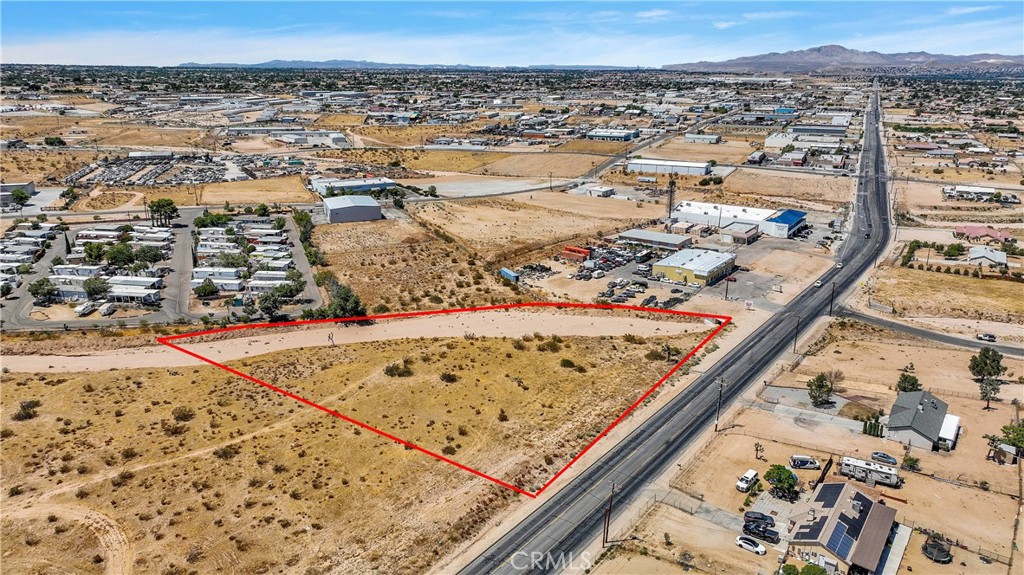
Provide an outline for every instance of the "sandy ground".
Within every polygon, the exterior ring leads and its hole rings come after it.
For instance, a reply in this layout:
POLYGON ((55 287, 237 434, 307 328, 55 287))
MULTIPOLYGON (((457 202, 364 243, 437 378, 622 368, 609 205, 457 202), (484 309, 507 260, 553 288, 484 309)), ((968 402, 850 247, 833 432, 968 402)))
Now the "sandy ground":
POLYGON ((744 163, 748 155, 757 149, 749 145, 749 141, 744 138, 723 138, 723 143, 715 144, 685 143, 683 135, 666 141, 656 147, 646 149, 641 152, 644 158, 662 159, 688 161, 704 161, 713 160, 722 164, 740 164, 744 163))
MULTIPOLYGON (((231 346, 218 345, 213 351, 208 344, 188 344, 181 346, 202 353, 209 353, 208 357, 220 363, 248 356, 301 347, 329 346, 328 333, 333 333, 336 344, 441 336, 461 335, 467 333, 489 337, 517 337, 535 332, 540 325, 558 325, 557 332, 562 335, 588 335, 632 333, 647 336, 682 333, 705 328, 703 323, 680 323, 632 318, 574 316, 547 312, 522 313, 511 311, 492 311, 467 314, 452 314, 381 321, 375 325, 338 328, 319 328, 279 335, 263 335, 235 339, 231 346)), ((71 356, 5 356, 4 363, 11 371, 24 372, 90 371, 128 368, 200 365, 201 361, 161 345, 150 348, 71 356)))
POLYGON ((932 180, 955 184, 994 185, 1020 188, 1021 170, 1017 164, 1010 162, 1003 168, 992 169, 993 174, 988 174, 986 168, 955 167, 949 159, 943 158, 939 159, 928 157, 918 154, 909 154, 900 153, 888 156, 891 163, 895 168, 898 177, 906 177, 932 180), (935 168, 941 168, 943 173, 934 173, 935 168))
POLYGON ((570 218, 566 212, 508 199, 487 199, 455 203, 434 203, 409 205, 409 213, 419 220, 441 228, 448 234, 462 240, 466 246, 490 259, 517 251, 530 251, 554 242, 611 233, 646 219, 642 210, 634 208, 616 217, 595 217, 575 214, 570 218))
POLYGON ((89 196, 76 202, 72 209, 81 212, 111 210, 123 206, 141 198, 144 194, 138 193, 96 190, 90 193, 89 196))
POLYGON ((507 198, 513 201, 568 213, 574 216, 581 216, 603 218, 638 219, 654 219, 664 216, 665 206, 658 206, 652 203, 641 203, 618 199, 608 198, 601 198, 557 192, 540 191, 529 194, 514 195, 507 198))
MULTIPOLYGON (((467 197, 503 193, 548 186, 549 182, 547 178, 508 178, 492 176, 445 175, 433 178, 403 179, 399 180, 403 185, 414 185, 426 189, 431 186, 435 186, 440 196, 452 198, 467 197)), ((553 185, 560 185, 567 181, 562 179, 553 181, 553 185)))
POLYGON ((62 178, 74 172, 85 165, 100 159, 102 155, 95 152, 78 150, 70 151, 24 151, 6 151, 0 155, 0 174, 5 182, 35 181, 39 186, 47 177, 62 178))
POLYGON ((429 139, 443 136, 454 137, 464 137, 490 123, 490 121, 478 121, 460 125, 422 125, 400 126, 358 126, 352 130, 364 138, 373 140, 387 145, 399 147, 424 145, 429 139))
POLYGON ((282 142, 273 139, 267 136, 253 136, 255 137, 236 138, 232 140, 233 142, 229 149, 235 152, 247 154, 257 154, 280 151, 286 149, 287 145, 282 142))
POLYGON ((598 154, 617 154, 621 153, 630 147, 630 143, 618 142, 598 141, 582 139, 577 139, 566 142, 554 148, 561 152, 574 152, 598 154))
POLYGON ((493 163, 514 156, 506 152, 452 150, 388 149, 349 149, 349 150, 318 152, 319 157, 335 158, 358 163, 384 166, 396 162, 405 167, 413 170, 455 172, 469 172, 483 168, 493 163))
POLYGON ((316 200, 315 196, 303 187, 301 176, 288 176, 284 177, 234 182, 226 182, 203 185, 201 193, 201 202, 209 204, 222 204, 226 202, 243 204, 264 203, 268 204, 277 203, 310 202, 316 200))
POLYGON ((873 301, 895 307, 898 315, 917 317, 941 317, 998 321, 1019 325, 1024 324, 1024 301, 1021 284, 1010 281, 991 279, 981 279, 898 267, 889 265, 877 270, 870 281, 870 295, 873 301))
POLYGON ((739 168, 724 180, 723 189, 728 193, 756 195, 774 198, 793 198, 799 200, 805 200, 827 205, 833 205, 851 202, 856 183, 856 178, 816 174, 808 174, 739 168))
POLYGON ((519 154, 490 163, 483 167, 473 170, 474 173, 480 173, 488 175, 523 177, 538 177, 551 175, 564 178, 576 178, 607 159, 603 156, 568 153, 550 153, 536 154, 529 154, 519 154))
MULTIPOLYGON (((641 541, 630 541, 629 546, 647 548, 651 554, 669 562, 676 562, 684 552, 692 556, 690 563, 705 573, 742 573, 769 572, 776 564, 777 556, 769 550, 763 557, 735 546, 735 539, 738 533, 666 505, 657 505, 652 512, 633 532, 641 541), (669 535, 672 545, 666 544, 665 533, 669 535)), ((659 572, 670 573, 683 572, 679 567, 668 563, 674 570, 665 569, 659 572)), ((607 571, 611 573, 626 573, 630 571, 607 571)), ((606 572, 599 569, 599 573, 606 572)))

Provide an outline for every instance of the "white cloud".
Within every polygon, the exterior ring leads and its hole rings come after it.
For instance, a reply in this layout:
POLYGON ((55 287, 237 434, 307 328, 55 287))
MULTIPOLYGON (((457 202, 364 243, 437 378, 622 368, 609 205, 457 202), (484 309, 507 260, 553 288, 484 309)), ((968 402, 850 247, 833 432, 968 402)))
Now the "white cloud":
POLYGON ((969 6, 955 7, 945 10, 945 14, 948 16, 960 16, 989 11, 997 8, 997 6, 990 6, 969 6))
POLYGON ((739 22, 731 21, 722 21, 718 22, 714 22, 713 27, 719 30, 724 30, 736 26, 739 22))
POLYGON ((743 18, 749 21, 771 20, 786 19, 802 15, 802 12, 792 11, 770 11, 768 12, 763 12, 743 13, 743 18))
POLYGON ((635 16, 639 19, 644 20, 663 20, 672 15, 672 11, 661 9, 652 9, 650 10, 638 12, 635 16))

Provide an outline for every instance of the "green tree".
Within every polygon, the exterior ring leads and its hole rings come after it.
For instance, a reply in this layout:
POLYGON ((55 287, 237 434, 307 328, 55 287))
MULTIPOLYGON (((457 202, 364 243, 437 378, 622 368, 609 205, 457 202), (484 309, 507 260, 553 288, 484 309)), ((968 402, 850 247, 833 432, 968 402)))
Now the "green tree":
POLYGON ((255 214, 262 217, 268 217, 270 214, 270 210, 269 206, 264 203, 260 203, 255 209, 255 214))
POLYGON ((48 299, 56 295, 58 290, 48 278, 41 278, 29 284, 27 291, 34 297, 48 299))
POLYGON ((7 283, 2 283, 0 286, 0 297, 5 298, 5 299, 13 292, 13 288, 11 284, 7 283))
POLYGON ((808 563, 800 570, 800 575, 828 575, 828 571, 824 568, 820 566, 808 563))
POLYGON ((107 249, 105 244, 98 242, 87 242, 84 247, 86 262, 93 264, 99 264, 103 259, 107 249))
POLYGON ((179 216, 179 211, 173 200, 166 198, 160 198, 149 203, 149 208, 152 225, 169 226, 171 221, 179 216))
POLYGON ((205 280, 193 289, 194 292, 197 297, 211 297, 217 295, 219 292, 219 288, 214 284, 210 278, 203 279, 205 280))
POLYGON ((898 392, 907 392, 920 391, 922 387, 917 377, 906 372, 902 372, 897 383, 898 392))
POLYGON ((283 217, 278 217, 274 219, 273 226, 274 230, 283 230, 286 226, 286 219, 283 217))
POLYGON ((22 188, 15 188, 11 193, 11 201, 19 207, 20 209, 29 202, 30 198, 30 194, 22 188))
POLYGON ((799 568, 794 565, 786 563, 788 564, 783 565, 781 571, 781 575, 800 575, 799 568))
POLYGON ((981 399, 986 401, 986 409, 990 409, 990 403, 992 399, 996 399, 1001 384, 997 378, 1007 371, 1007 367, 1002 365, 1003 355, 991 347, 983 347, 978 354, 972 357, 969 364, 969 368, 972 374, 979 383, 981 399))
POLYGON ((1015 447, 1018 454, 1024 452, 1024 420, 1016 423, 1011 423, 1001 428, 1001 435, 985 435, 984 437, 989 440, 990 444, 994 446, 998 444, 1003 443, 1015 447))
POLYGON ((257 307, 264 315, 268 321, 273 321, 277 316, 282 304, 280 296, 272 291, 260 295, 257 301, 257 307))
POLYGON ((90 277, 83 282, 83 288, 90 299, 98 299, 105 296, 110 291, 111 287, 109 283, 105 278, 96 276, 97 277, 90 277))
POLYGON ((63 138, 54 136, 48 136, 44 138, 44 144, 48 146, 66 146, 66 142, 63 138))
POLYGON ((789 144, 785 146, 781 149, 782 154, 783 153, 787 153, 791 152, 795 150, 795 146, 793 144, 789 144))
POLYGON ((949 258, 956 258, 962 256, 966 251, 965 247, 960 243, 954 243, 947 246, 946 247, 943 253, 944 257, 949 258))
POLYGON ((128 244, 118 243, 108 249, 105 255, 107 261, 110 265, 118 268, 122 268, 130 266, 136 260, 132 248, 128 244))
POLYGON ((149 264, 154 264, 163 260, 164 256, 163 252, 158 248, 154 246, 141 246, 134 251, 133 255, 135 260, 149 264))
POLYGON ((829 381, 828 376, 824 373, 820 373, 807 383, 809 398, 812 404, 816 406, 824 404, 830 401, 831 396, 833 392, 833 388, 829 381))
POLYGON ((767 471, 764 476, 765 481, 772 485, 772 494, 783 499, 789 500, 797 494, 797 480, 792 471, 780 464, 773 464, 767 471))

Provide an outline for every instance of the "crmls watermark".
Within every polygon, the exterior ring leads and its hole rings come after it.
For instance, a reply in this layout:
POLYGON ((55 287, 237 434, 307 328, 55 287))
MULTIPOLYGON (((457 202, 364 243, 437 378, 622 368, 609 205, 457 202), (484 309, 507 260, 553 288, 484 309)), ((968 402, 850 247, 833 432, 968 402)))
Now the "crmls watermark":
POLYGON ((528 552, 521 551, 513 554, 510 561, 511 566, 515 569, 521 571, 539 569, 559 572, 571 568, 586 570, 592 568, 594 564, 588 551, 577 554, 572 553, 528 552))

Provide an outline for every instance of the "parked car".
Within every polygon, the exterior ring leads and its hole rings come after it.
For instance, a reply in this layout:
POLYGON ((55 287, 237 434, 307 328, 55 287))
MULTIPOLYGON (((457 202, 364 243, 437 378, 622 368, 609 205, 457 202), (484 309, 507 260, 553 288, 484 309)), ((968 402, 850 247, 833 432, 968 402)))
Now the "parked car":
POLYGON ((820 288, 823 284, 823 282, 819 280, 818 280, 814 282, 813 286, 816 288, 820 288))
POLYGON ((875 461, 883 463, 889 465, 897 465, 897 461, 895 457, 883 452, 876 451, 871 453, 871 459, 875 461))
POLYGON ((743 528, 743 533, 750 536, 767 542, 773 544, 777 544, 781 539, 778 531, 771 529, 766 525, 761 523, 746 523, 743 528))
POLYGON ((758 473, 752 469, 748 469, 738 480, 736 484, 736 489, 741 492, 748 492, 758 481, 758 473))
POLYGON ((745 523, 755 523, 764 524, 770 527, 774 527, 775 523, 774 518, 766 514, 754 511, 748 511, 744 513, 744 519, 745 523))
POLYGON ((790 466, 794 469, 820 469, 821 467, 819 461, 812 457, 803 455, 793 455, 790 459, 790 466))
POLYGON ((693 282, 687 284, 688 287, 697 289, 701 288, 701 284, 693 282))
POLYGON ((758 555, 765 555, 767 551, 764 546, 763 546, 751 537, 741 535, 736 538, 736 545, 746 550, 754 553, 758 555))
POLYGON ((997 338, 994 334, 986 333, 977 334, 976 339, 981 341, 992 342, 996 342, 997 338))

